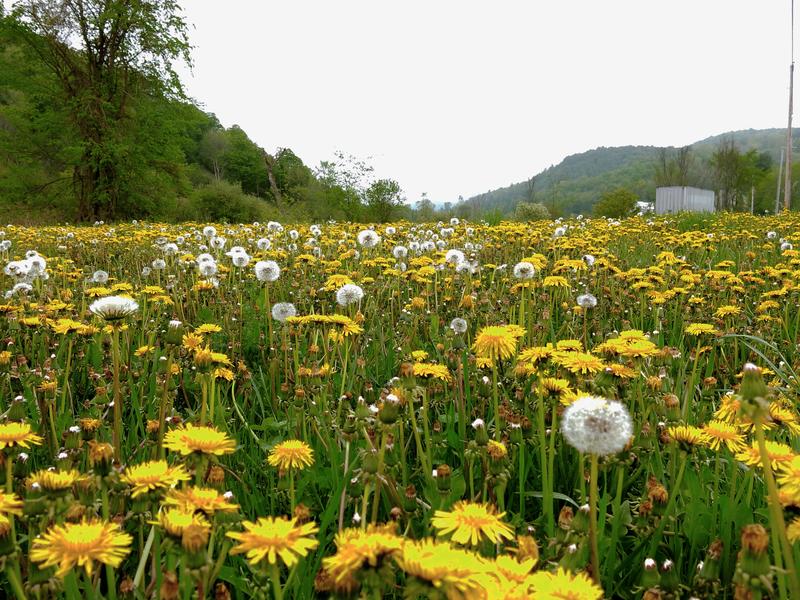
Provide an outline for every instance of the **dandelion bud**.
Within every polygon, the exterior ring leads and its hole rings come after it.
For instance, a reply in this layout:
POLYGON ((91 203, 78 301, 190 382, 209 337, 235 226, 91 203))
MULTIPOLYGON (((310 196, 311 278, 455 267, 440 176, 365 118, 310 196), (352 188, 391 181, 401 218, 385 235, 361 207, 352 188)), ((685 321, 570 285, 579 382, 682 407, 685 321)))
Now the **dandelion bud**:
POLYGON ((744 365, 742 372, 742 380, 739 391, 742 401, 742 409, 749 417, 754 419, 758 417, 763 418, 768 416, 768 400, 769 390, 763 378, 760 368, 750 362, 744 365))
POLYGON ((212 465, 208 470, 206 477, 206 483, 213 487, 221 487, 225 482, 225 472, 223 468, 218 465, 212 465))
POLYGON ((747 592, 756 597, 769 596, 768 591, 771 586, 771 574, 772 568, 767 550, 769 545, 769 536, 766 529, 761 524, 749 524, 742 529, 741 543, 742 549, 739 555, 733 579, 736 586, 737 597, 750 597, 747 592))
POLYGON ((451 477, 452 469, 446 464, 440 464, 436 470, 436 477, 438 490, 445 495, 449 494, 451 487, 451 477))
POLYGON ((656 561, 651 558, 646 558, 644 562, 644 568, 641 580, 641 586, 644 588, 654 588, 658 586, 660 582, 660 575, 658 570, 656 561))
POLYGON ((164 573, 163 580, 160 590, 160 597, 164 600, 178 600, 180 590, 176 573, 168 571, 164 573))
POLYGON ((371 474, 375 474, 378 469, 378 460, 377 451, 373 450, 365 451, 362 457, 362 468, 364 473, 371 474))
POLYGON ((90 462, 94 467, 95 471, 101 476, 106 476, 110 471, 113 459, 113 447, 107 443, 98 442, 92 439, 89 443, 89 456, 90 462))
POLYGON ((27 416, 27 410, 25 404, 25 399, 21 396, 16 396, 12 402, 7 412, 7 417, 9 421, 23 421, 27 416))
POLYGON ((182 322, 178 320, 170 320, 164 339, 165 343, 173 346, 177 346, 181 345, 183 336, 186 332, 182 322))
POLYGON ((417 500, 416 489, 413 484, 409 484, 405 489, 403 497, 403 507, 406 512, 409 513, 416 511, 417 507, 417 500))
POLYGON ((661 578, 660 587, 667 591, 675 591, 679 588, 680 584, 677 571, 674 567, 673 560, 667 559, 662 563, 661 570, 661 578))
POLYGON ((574 512, 572 507, 566 505, 561 508, 559 513, 558 520, 558 524, 559 528, 565 531, 569 531, 571 529, 572 523, 574 516, 574 512))
POLYGON ((482 419, 477 419, 471 424, 475 430, 475 439, 479 446, 486 446, 489 440, 489 436, 484 423, 482 419))
POLYGON ((400 405, 399 398, 394 394, 389 394, 380 405, 378 415, 381 422, 387 425, 391 425, 395 423, 399 416, 400 405))

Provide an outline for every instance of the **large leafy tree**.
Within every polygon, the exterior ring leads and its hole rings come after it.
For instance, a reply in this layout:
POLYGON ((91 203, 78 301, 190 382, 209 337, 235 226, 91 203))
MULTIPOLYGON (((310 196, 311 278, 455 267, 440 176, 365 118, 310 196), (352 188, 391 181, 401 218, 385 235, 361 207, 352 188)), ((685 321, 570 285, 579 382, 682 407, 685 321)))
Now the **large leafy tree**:
POLYGON ((121 207, 127 204, 140 162, 141 141, 135 138, 142 132, 133 125, 137 107, 145 106, 147 97, 181 98, 183 91, 174 66, 179 60, 190 61, 187 26, 177 2, 169 0, 22 0, 15 4, 11 17, 20 36, 36 54, 41 62, 55 77, 63 106, 77 135, 79 146, 72 159, 72 180, 80 220, 114 219, 121 207))

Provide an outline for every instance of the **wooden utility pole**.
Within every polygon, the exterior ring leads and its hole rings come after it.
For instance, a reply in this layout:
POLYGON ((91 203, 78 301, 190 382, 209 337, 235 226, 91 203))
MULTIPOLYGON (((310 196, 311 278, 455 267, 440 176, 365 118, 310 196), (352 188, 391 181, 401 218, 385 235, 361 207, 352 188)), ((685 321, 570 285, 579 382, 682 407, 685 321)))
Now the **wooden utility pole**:
POLYGON ((791 206, 792 184, 792 124, 793 102, 793 82, 794 60, 794 0, 791 0, 791 53, 789 97, 787 136, 786 155, 786 162, 784 192, 784 209, 789 210, 791 206))
POLYGON ((776 190, 775 205, 774 214, 779 214, 780 210, 780 194, 782 181, 783 177, 784 155, 785 149, 781 148, 779 164, 779 171, 777 181, 776 190))

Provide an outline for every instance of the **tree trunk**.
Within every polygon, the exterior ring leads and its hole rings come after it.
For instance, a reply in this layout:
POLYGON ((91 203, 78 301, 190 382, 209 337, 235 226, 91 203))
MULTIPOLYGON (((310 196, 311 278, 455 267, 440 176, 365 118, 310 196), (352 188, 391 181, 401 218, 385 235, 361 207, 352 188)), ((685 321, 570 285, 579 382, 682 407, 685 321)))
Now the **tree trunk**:
POLYGON ((266 167, 270 189, 276 204, 280 205, 282 201, 282 196, 273 173, 274 159, 268 152, 264 152, 264 159, 266 167))

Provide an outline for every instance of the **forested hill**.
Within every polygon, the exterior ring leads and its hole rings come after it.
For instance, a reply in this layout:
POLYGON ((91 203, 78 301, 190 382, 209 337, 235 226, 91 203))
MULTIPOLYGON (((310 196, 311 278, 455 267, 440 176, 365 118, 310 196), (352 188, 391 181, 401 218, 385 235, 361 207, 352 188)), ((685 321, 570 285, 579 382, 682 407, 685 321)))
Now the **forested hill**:
POLYGON ((243 221, 277 218, 317 219, 358 217, 363 204, 354 192, 338 182, 335 160, 314 171, 288 148, 269 153, 252 141, 239 126, 223 127, 216 117, 179 94, 164 93, 157 79, 138 68, 122 65, 110 70, 109 81, 125 72, 127 89, 123 98, 94 98, 88 81, 87 52, 69 48, 32 31, 0 10, 0 222, 41 223, 59 221, 142 218, 173 220, 193 219, 243 221), (60 51, 70 78, 57 76, 51 62, 54 47, 60 51), (81 206, 80 189, 87 182, 87 170, 95 187, 87 202, 81 206), (103 126, 101 140, 92 131, 103 126), (86 112, 97 108, 97 116, 87 117, 86 112))
MULTIPOLYGON (((590 213, 593 205, 605 193, 620 188, 625 188, 635 193, 642 201, 653 201, 655 196, 656 168, 663 151, 672 152, 678 149, 652 146, 624 146, 620 147, 602 147, 566 157, 562 162, 546 169, 530 180, 489 191, 462 201, 460 214, 466 214, 469 206, 476 213, 495 211, 510 215, 519 202, 535 202, 545 204, 554 214, 573 213, 590 213)), ((750 129, 730 132, 707 138, 691 145, 694 164, 694 183, 713 187, 713 178, 708 169, 701 168, 703 162, 709 159, 721 142, 732 139, 742 152, 753 150, 759 153, 768 153, 777 169, 781 149, 785 144, 786 129, 772 129, 756 130, 750 129)), ((795 139, 800 130, 794 130, 795 139)))

